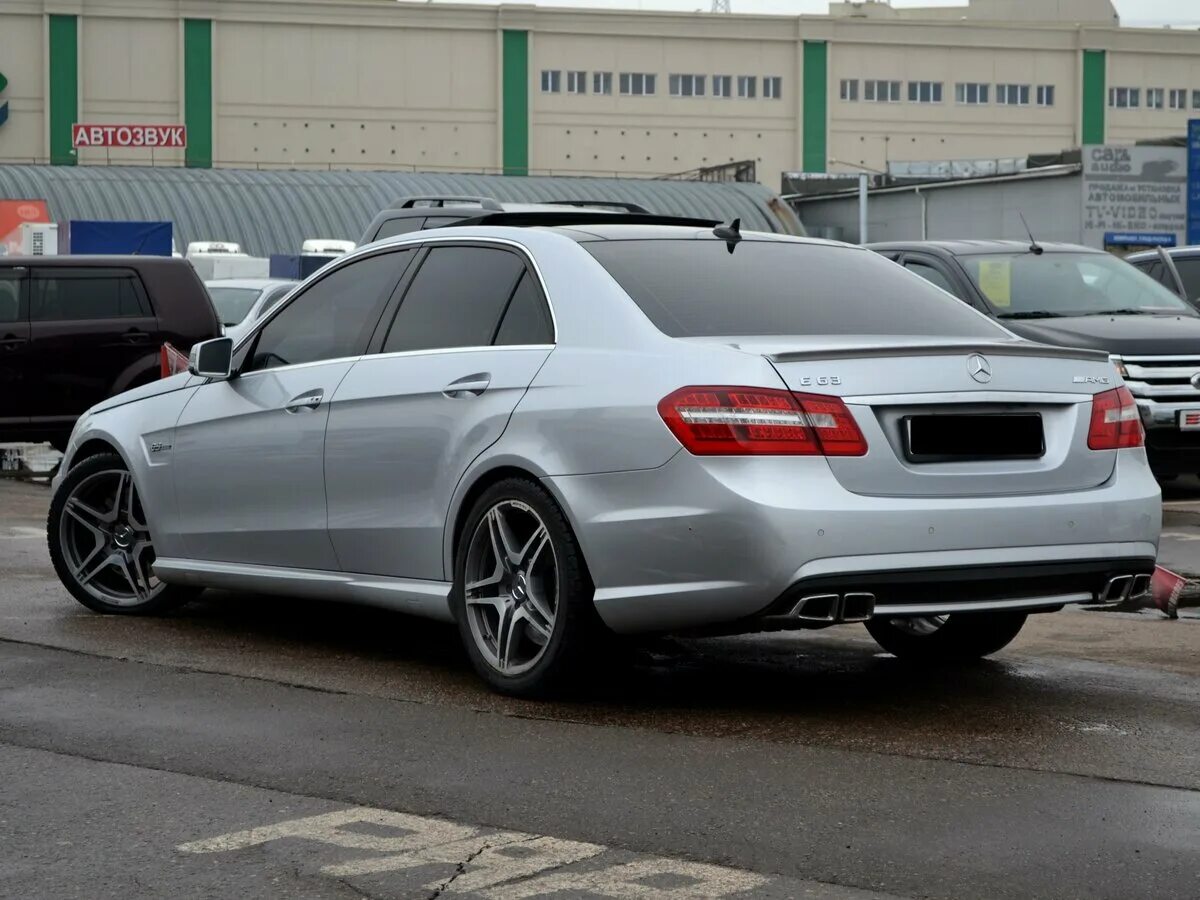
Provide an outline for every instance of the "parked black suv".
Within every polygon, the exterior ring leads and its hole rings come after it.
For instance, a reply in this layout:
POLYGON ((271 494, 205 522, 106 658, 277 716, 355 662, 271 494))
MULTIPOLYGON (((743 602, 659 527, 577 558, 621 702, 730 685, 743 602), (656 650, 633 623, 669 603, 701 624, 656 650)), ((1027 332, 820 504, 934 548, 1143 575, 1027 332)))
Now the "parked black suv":
POLYGON ((0 257, 0 441, 48 441, 62 449, 78 416, 96 403, 112 395, 160 377, 160 346, 166 341, 186 353, 194 343, 221 335, 220 323, 204 287, 191 265, 183 259, 148 256, 43 256, 34 257, 0 257))
POLYGON ((1182 294, 1195 305, 1200 305, 1200 245, 1165 249, 1164 252, 1170 261, 1170 266, 1166 265, 1157 251, 1144 251, 1132 254, 1125 260, 1175 292, 1182 294), (1172 266, 1175 271, 1169 271, 1172 266))
POLYGON ((963 240, 879 243, 867 245, 995 319, 1019 336, 1046 344, 1108 351, 1137 402, 1146 431, 1146 447, 1152 467, 1159 478, 1200 472, 1200 315, 1196 308, 1131 265, 1105 252, 1077 245, 963 240))
POLYGON ((360 245, 401 234, 456 224, 492 213, 562 212, 582 208, 599 213, 647 214, 647 210, 637 204, 611 201, 566 200, 541 203, 503 203, 493 198, 478 196, 421 196, 404 198, 395 202, 394 206, 377 214, 358 241, 360 245))

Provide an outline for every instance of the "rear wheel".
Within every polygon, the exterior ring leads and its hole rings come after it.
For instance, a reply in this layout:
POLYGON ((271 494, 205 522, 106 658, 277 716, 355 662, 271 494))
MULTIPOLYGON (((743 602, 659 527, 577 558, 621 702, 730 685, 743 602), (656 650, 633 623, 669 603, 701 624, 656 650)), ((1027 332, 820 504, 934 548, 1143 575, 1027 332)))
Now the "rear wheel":
POLYGON ((452 605, 464 644, 476 671, 497 691, 520 696, 544 695, 565 688, 584 667, 603 628, 593 607, 593 588, 577 542, 563 513, 541 486, 517 478, 504 480, 486 490, 469 513, 457 549, 452 605))
POLYGON ((62 583, 80 603, 97 612, 123 614, 153 614, 176 608, 199 594, 199 589, 162 583, 153 573, 154 545, 134 482, 122 459, 114 454, 101 454, 87 458, 67 474, 55 494, 48 514, 47 537, 52 563, 62 583))
POLYGON ((1013 640, 1024 625, 1027 615, 1019 612, 980 612, 976 613, 957 613, 941 616, 871 619, 866 624, 867 630, 883 649, 902 659, 920 662, 949 663, 975 660, 999 651, 1013 640))

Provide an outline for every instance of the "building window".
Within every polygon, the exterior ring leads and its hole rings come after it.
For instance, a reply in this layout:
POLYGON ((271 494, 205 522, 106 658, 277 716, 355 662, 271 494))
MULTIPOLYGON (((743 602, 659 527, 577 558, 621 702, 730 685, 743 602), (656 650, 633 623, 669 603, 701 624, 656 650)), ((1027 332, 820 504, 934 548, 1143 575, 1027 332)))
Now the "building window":
POLYGON ((1183 110, 1187 108, 1187 91, 1184 89, 1171 89, 1169 93, 1169 108, 1173 110, 1183 110))
POLYGON ((561 70, 542 70, 541 75, 541 91, 545 93, 558 93, 561 89, 561 70))
POLYGON ((1147 108, 1160 110, 1164 108, 1165 102, 1165 92, 1163 88, 1148 88, 1146 92, 1147 108))
POLYGON ((670 74, 669 79, 669 92, 671 96, 680 97, 705 96, 706 76, 694 74, 670 74))
POLYGON ((1109 89, 1109 106, 1113 108, 1124 109, 1137 109, 1140 105, 1140 88, 1120 87, 1114 87, 1109 89))
POLYGON ((1054 106, 1055 98, 1055 85, 1039 85, 1037 88, 1037 106, 1048 107, 1054 106))
POLYGON ((778 100, 782 98, 782 78, 778 76, 763 76, 763 97, 767 99, 773 99, 778 100))
POLYGON ((943 87, 943 82, 917 81, 909 81, 908 86, 908 101, 916 103, 942 103, 943 87))
POLYGON ((656 75, 651 73, 620 73, 620 94, 631 96, 645 96, 654 95, 656 90, 656 75))
POLYGON ((728 75, 713 75, 713 97, 728 98, 732 96, 732 76, 728 75))
POLYGON ((843 79, 840 83, 840 99, 844 101, 855 102, 858 100, 859 83, 857 79, 843 79))
POLYGON ((592 93, 602 95, 611 95, 613 88, 613 80, 611 72, 594 72, 592 82, 592 93))
POLYGON ((584 94, 587 92, 586 83, 587 73, 583 71, 567 71, 567 93, 576 94, 584 94))
POLYGON ((996 103, 1002 105, 1030 105, 1030 86, 1018 84, 996 84, 996 103))
POLYGON ((1200 90, 1192 90, 1192 109, 1200 109, 1200 90))
POLYGON ((863 95, 865 101, 882 102, 900 102, 901 96, 901 82, 884 80, 864 80, 864 88, 863 95))
POLYGON ((739 98, 752 99, 756 97, 757 91, 757 76, 746 76, 742 75, 737 77, 737 94, 739 98))
POLYGON ((956 83, 956 102, 960 104, 975 105, 989 104, 990 85, 985 83, 956 83))

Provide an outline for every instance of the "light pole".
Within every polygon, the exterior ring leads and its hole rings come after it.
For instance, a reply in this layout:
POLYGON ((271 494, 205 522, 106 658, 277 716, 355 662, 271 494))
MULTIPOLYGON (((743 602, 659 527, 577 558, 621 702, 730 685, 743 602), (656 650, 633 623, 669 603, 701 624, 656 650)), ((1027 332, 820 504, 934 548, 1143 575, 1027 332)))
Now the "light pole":
POLYGON ((831 158, 829 162, 847 166, 860 170, 859 179, 859 244, 865 244, 868 239, 868 192, 869 186, 868 173, 881 174, 889 174, 880 170, 858 164, 831 158))

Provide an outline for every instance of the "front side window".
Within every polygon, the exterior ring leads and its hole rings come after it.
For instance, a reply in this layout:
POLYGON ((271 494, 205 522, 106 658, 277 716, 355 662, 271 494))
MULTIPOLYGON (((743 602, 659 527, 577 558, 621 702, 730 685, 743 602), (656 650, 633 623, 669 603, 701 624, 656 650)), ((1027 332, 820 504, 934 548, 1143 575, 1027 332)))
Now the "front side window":
POLYGON ((923 103, 942 103, 943 84, 939 82, 923 81, 908 82, 908 102, 923 103))
POLYGON ((35 321, 54 321, 142 317, 152 315, 146 295, 135 273, 130 270, 110 269, 63 268, 34 270, 30 286, 30 318, 35 321))
POLYGON ((750 76, 742 75, 737 77, 737 89, 738 97, 744 99, 752 99, 756 97, 757 91, 757 76, 750 76))
POLYGON ((229 326, 236 325, 246 318, 261 292, 256 288, 216 287, 208 287, 208 293, 223 325, 229 326))
POLYGON ((586 88, 587 74, 585 71, 567 71, 567 92, 574 94, 582 94, 586 93, 587 87, 586 88))
POLYGON ((611 95, 613 91, 613 81, 611 72, 593 72, 593 80, 592 93, 600 95, 611 95))
POLYGON ((990 103, 990 85, 985 83, 956 83, 956 102, 965 105, 984 105, 990 103))
POLYGON ((6 324, 20 322, 26 318, 24 292, 25 294, 23 272, 0 268, 0 323, 6 324))
POLYGON ((544 93, 558 93, 561 89, 561 76, 562 74, 560 70, 542 70, 541 75, 541 91, 544 93))
POLYGON ((580 244, 599 261, 661 332, 673 337, 704 337, 750 335, 841 335, 856 334, 948 336, 968 338, 999 338, 1005 334, 994 323, 920 278, 905 274, 892 262, 875 253, 849 247, 774 241, 743 240, 735 245, 732 254, 721 240, 629 240, 587 242, 580 244))
POLYGON ((462 246, 458 247, 435 247, 429 251, 402 300, 384 342, 384 353, 485 346, 492 344, 502 314, 525 268, 523 259, 515 253, 496 248, 462 246))
POLYGON ((730 98, 732 95, 732 76, 728 75, 713 75, 713 97, 730 98))
POLYGON ((1104 253, 1047 252, 1039 255, 1027 253, 968 255, 959 258, 967 272, 1000 318, 1045 318, 1116 314, 1133 315, 1169 314, 1195 316, 1196 312, 1189 304, 1141 271, 1120 259, 1104 253))
POLYGON ((356 356, 363 353, 392 289, 415 254, 415 250, 408 249, 372 255, 344 265, 307 287, 265 325, 255 339, 249 360, 243 371, 254 371, 312 362, 356 356))
POLYGON ((849 102, 858 102, 859 84, 858 79, 842 79, 840 83, 840 99, 849 102))
POLYGON ((1030 86, 1023 84, 996 84, 996 103, 1002 105, 1028 105, 1030 101, 1030 86))

